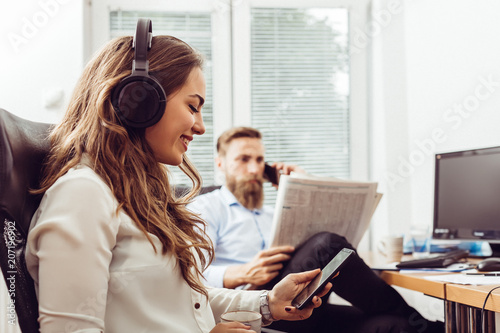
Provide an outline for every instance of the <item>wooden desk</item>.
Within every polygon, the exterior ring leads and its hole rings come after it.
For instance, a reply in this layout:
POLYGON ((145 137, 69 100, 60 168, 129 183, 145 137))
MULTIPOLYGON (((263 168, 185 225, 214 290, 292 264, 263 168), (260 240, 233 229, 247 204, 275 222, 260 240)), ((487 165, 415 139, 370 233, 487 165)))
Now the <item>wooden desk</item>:
POLYGON ((408 289, 423 293, 430 296, 437 297, 441 299, 446 299, 446 285, 444 282, 427 280, 423 277, 430 275, 427 273, 417 273, 401 274, 397 271, 383 271, 380 273, 380 277, 389 284, 399 286, 408 289))
MULTIPOLYGON (((481 331, 481 309, 488 292, 496 285, 483 285, 479 286, 465 285, 426 280, 425 277, 430 273, 400 273, 396 271, 381 271, 380 276, 389 284, 424 293, 424 294, 442 299, 445 303, 445 324, 447 333, 472 333, 477 332, 500 333, 500 289, 494 291, 490 296, 486 305, 485 315, 483 320, 485 329, 481 331)), ((452 274, 461 274, 459 273, 449 273, 452 274)))
POLYGON ((447 332, 457 332, 461 333, 476 332, 500 333, 500 290, 494 290, 489 297, 485 307, 484 318, 481 318, 481 311, 488 292, 497 285, 484 285, 478 286, 466 285, 462 285, 447 283, 446 288, 445 313, 447 332))
MULTIPOLYGON (((424 294, 442 299, 445 303, 445 321, 447 333, 466 333, 481 332, 481 319, 480 313, 485 299, 489 291, 497 285, 483 285, 479 286, 454 284, 440 281, 431 281, 424 278, 434 273, 419 272, 411 273, 406 272, 402 274, 397 271, 380 271, 381 278, 389 284, 420 292, 424 294)), ((500 333, 500 289, 496 289, 489 297, 485 308, 484 329, 482 332, 495 333, 500 333)), ((380 259, 370 254, 362 254, 362 257, 370 264, 375 265, 380 263, 380 259)), ((498 285, 500 285, 500 276, 498 280, 498 285)), ((449 274, 462 274, 460 273, 446 273, 449 274)))
MULTIPOLYGON (((495 287, 495 285, 485 285, 477 286, 452 284, 446 284, 446 300, 478 308, 482 308, 485 299, 489 291, 495 287)), ((500 289, 493 291, 487 301, 485 309, 490 311, 499 312, 500 314, 500 289)), ((498 285, 500 285, 500 276, 498 285)))
POLYGON ((479 286, 463 285, 434 281, 425 280, 426 273, 406 273, 402 274, 396 271, 382 271, 380 276, 389 284, 424 293, 424 294, 442 299, 445 303, 445 324, 447 333, 472 333, 477 332, 500 333, 500 289, 495 290, 489 297, 485 307, 486 311, 483 319, 484 325, 484 330, 481 330, 481 309, 488 292, 496 285, 483 285, 479 286))

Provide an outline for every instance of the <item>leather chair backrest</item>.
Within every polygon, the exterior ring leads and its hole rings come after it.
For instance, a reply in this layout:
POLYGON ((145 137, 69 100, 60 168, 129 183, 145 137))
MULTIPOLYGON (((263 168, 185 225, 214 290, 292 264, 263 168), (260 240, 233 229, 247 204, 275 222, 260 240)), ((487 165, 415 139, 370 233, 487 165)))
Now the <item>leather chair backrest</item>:
MULTIPOLYGON (((182 197, 187 194, 190 190, 192 188, 185 186, 180 185, 182 186, 175 186, 174 188, 174 192, 177 198, 178 197, 182 197)), ((221 185, 211 185, 207 186, 204 186, 200 189, 200 193, 197 195, 200 195, 211 192, 217 189, 221 189, 221 185)))
POLYGON ((34 195, 30 193, 30 189, 36 189, 39 184, 43 162, 49 151, 49 143, 48 136, 51 124, 32 122, 16 116, 0 108, 0 232, 2 236, 0 243, 0 264, 7 286, 11 300, 8 306, 9 320, 13 318, 12 308, 15 304, 18 322, 22 332, 39 332, 38 315, 38 304, 35 292, 33 280, 27 271, 24 256, 25 247, 31 219, 40 202, 42 195, 34 195))

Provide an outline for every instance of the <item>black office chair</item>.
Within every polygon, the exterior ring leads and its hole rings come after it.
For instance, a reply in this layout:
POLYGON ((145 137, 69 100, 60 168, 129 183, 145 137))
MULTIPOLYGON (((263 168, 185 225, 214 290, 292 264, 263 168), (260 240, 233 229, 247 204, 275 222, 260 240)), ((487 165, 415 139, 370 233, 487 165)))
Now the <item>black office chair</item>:
MULTIPOLYGON (((175 194, 175 196, 179 198, 184 196, 189 192, 191 188, 187 186, 181 185, 177 186, 176 185, 173 189, 175 194)), ((210 185, 208 186, 203 186, 200 190, 199 195, 205 194, 221 188, 221 185, 210 185)))
POLYGON ((0 265, 11 297, 14 303, 21 332, 39 332, 38 315, 38 304, 34 287, 34 283, 26 268, 24 256, 27 236, 31 219, 41 200, 42 195, 33 195, 28 191, 38 187, 43 161, 47 154, 49 149, 48 133, 51 125, 29 121, 18 117, 0 108, 0 216, 2 240, 0 244, 0 265))

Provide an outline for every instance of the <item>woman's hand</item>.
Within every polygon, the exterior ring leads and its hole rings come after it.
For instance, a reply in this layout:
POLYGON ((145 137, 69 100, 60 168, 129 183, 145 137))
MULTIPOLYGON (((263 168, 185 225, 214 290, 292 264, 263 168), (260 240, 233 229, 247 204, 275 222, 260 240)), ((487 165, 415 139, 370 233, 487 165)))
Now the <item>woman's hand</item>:
POLYGON ((209 332, 212 333, 256 333, 255 331, 251 330, 250 331, 250 326, 237 322, 231 322, 227 323, 219 323, 209 332))
POLYGON ((268 294, 269 300, 269 305, 272 317, 277 320, 281 319, 290 321, 307 319, 311 316, 313 309, 319 307, 322 303, 321 296, 323 296, 329 291, 332 286, 330 281, 318 295, 313 298, 312 303, 300 310, 291 305, 292 301, 320 271, 320 269, 288 275, 276 285, 274 287, 268 294))

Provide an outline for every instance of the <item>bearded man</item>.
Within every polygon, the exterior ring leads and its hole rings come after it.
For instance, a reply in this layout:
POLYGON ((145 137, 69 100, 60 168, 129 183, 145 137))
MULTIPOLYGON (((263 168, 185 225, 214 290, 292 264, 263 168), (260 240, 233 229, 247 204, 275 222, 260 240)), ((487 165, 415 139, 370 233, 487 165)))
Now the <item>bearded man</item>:
MULTIPOLYGON (((248 127, 236 127, 226 131, 218 138, 216 163, 218 168, 225 174, 226 185, 215 191, 200 196, 187 207, 197 213, 207 222, 207 234, 211 238, 215 252, 215 259, 204 273, 207 285, 216 287, 262 289, 270 288, 288 274, 316 268, 323 268, 342 248, 353 248, 344 238, 336 234, 325 232, 319 233, 295 248, 290 246, 269 247, 274 208, 263 206, 264 194, 263 190, 265 159, 261 133, 256 129, 248 127)), ((382 280, 355 254, 333 281, 333 291, 354 306, 326 304, 326 298, 323 305, 317 309, 309 319, 297 322, 274 322, 270 327, 281 331, 294 332, 335 333, 339 332, 357 333, 444 332, 443 323, 427 321, 414 309, 407 304, 396 291, 382 280)), ((299 167, 282 163, 273 163, 273 166, 283 174, 294 172, 304 172, 299 167)))

